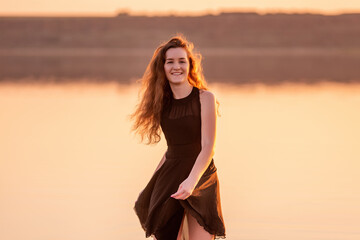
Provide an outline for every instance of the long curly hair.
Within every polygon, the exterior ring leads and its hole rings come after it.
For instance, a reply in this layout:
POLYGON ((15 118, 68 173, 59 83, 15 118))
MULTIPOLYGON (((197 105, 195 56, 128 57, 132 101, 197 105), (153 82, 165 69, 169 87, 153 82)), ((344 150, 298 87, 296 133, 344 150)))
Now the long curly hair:
POLYGON ((164 67, 167 50, 171 48, 178 48, 180 47, 186 50, 189 62, 189 70, 188 81, 191 85, 201 89, 207 90, 207 84, 204 78, 201 63, 202 57, 200 53, 193 53, 194 44, 190 42, 181 34, 177 34, 167 42, 161 44, 155 51, 151 59, 141 80, 142 84, 139 94, 141 99, 134 112, 130 115, 130 119, 134 121, 131 131, 134 131, 141 136, 141 141, 142 143, 145 137, 148 140, 146 144, 151 144, 158 143, 161 139, 161 128, 160 124, 161 114, 164 107, 170 101, 172 94, 169 82, 166 77, 164 67))

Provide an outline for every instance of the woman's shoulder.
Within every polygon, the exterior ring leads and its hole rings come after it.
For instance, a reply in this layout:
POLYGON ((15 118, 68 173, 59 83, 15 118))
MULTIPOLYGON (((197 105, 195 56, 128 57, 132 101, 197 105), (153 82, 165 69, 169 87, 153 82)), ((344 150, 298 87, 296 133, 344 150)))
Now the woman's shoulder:
POLYGON ((215 95, 212 91, 203 89, 199 89, 200 96, 204 98, 215 98, 215 95))
POLYGON ((212 91, 203 89, 199 89, 199 93, 201 102, 207 103, 211 104, 215 102, 216 98, 214 93, 212 91))

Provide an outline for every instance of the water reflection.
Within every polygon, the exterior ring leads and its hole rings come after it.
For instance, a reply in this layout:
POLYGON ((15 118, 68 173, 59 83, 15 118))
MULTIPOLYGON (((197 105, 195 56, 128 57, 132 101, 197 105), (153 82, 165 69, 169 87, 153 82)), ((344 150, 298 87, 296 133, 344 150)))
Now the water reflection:
MULTIPOLYGON (((137 101, 137 86, 110 84, 19 85, 1 84, 0 89, 0 225, 5 227, 0 230, 0 239, 124 239, 145 239, 143 231, 132 209, 134 200, 150 178, 166 148, 165 138, 156 146, 141 145, 129 132, 130 124, 126 116, 131 113, 137 101)), ((314 86, 285 85, 274 87, 255 85, 239 87, 219 84, 209 84, 220 102, 221 116, 218 120, 218 129, 215 159, 219 176, 224 218, 229 239, 301 240, 306 239, 359 239, 360 205, 360 177, 358 173, 360 165, 360 114, 357 110, 360 103, 360 87, 356 85, 332 85, 326 84, 314 86)))

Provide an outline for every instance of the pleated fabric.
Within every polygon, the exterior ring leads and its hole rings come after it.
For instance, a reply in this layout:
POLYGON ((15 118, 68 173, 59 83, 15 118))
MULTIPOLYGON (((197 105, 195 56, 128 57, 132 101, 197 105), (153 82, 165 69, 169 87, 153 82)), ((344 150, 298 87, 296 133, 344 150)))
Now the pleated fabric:
POLYGON ((184 213, 185 211, 192 215, 204 229, 215 236, 215 239, 226 238, 225 227, 221 208, 220 189, 216 166, 213 159, 199 181, 191 196, 184 200, 175 199, 170 196, 177 191, 180 184, 188 177, 197 158, 201 150, 201 114, 200 91, 197 87, 193 86, 191 93, 186 97, 179 99, 175 99, 172 94, 163 110, 160 124, 167 142, 167 150, 165 156, 166 160, 163 164, 154 174, 139 196, 135 203, 134 209, 145 232, 145 237, 155 236, 159 240, 176 240, 184 213))

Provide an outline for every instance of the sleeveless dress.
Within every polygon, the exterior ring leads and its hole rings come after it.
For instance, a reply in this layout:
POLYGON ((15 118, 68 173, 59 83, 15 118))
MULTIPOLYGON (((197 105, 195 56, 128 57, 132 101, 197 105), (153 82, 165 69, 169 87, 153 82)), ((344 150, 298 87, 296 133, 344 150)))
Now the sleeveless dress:
POLYGON ((167 142, 167 150, 165 154, 166 159, 163 164, 154 174, 144 189, 139 196, 135 203, 134 209, 145 232, 146 238, 153 235, 158 240, 176 240, 183 216, 184 210, 191 214, 204 229, 211 234, 215 235, 215 239, 226 238, 225 233, 225 228, 222 214, 220 198, 219 183, 217 173, 213 158, 190 196, 186 200, 177 199, 170 197, 173 193, 177 192, 179 186, 189 175, 201 149, 201 108, 199 90, 197 87, 193 86, 191 93, 186 97, 179 99, 174 98, 171 91, 171 97, 169 103, 165 105, 161 115, 161 119, 160 124, 167 142))

